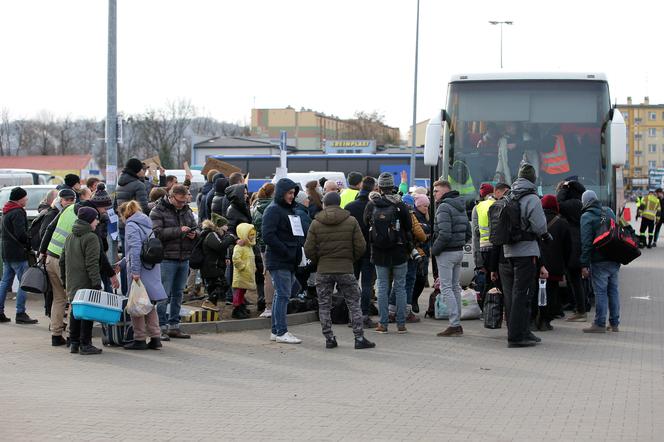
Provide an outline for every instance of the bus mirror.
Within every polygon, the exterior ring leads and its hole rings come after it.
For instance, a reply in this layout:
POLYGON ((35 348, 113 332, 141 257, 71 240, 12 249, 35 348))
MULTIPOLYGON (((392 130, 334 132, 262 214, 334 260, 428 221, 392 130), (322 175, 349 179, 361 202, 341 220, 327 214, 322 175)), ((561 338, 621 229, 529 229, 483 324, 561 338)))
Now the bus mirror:
POLYGON ((434 117, 430 119, 427 125, 426 130, 424 152, 424 164, 428 166, 434 166, 438 164, 440 153, 440 147, 442 131, 442 126, 444 111, 439 111, 434 117))
POLYGON ((627 143, 626 128, 623 116, 618 109, 615 109, 613 113, 613 117, 610 123, 610 131, 609 135, 610 145, 611 165, 615 166, 623 166, 626 162, 626 155, 627 143))

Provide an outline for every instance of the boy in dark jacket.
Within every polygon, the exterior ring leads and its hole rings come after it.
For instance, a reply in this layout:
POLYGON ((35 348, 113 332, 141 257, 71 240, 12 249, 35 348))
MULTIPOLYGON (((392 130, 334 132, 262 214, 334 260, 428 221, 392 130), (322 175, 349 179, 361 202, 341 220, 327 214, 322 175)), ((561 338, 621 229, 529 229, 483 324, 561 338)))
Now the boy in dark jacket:
MULTIPOLYGON (((11 321, 4 313, 5 302, 7 291, 11 288, 15 275, 20 282, 24 272, 29 268, 28 261, 29 243, 27 215, 25 209, 28 199, 26 191, 20 187, 16 187, 11 190, 9 200, 3 207, 2 226, 2 248, 3 270, 2 280, 0 284, 0 322, 7 322, 11 321)), ((38 321, 29 317, 26 311, 26 293, 19 287, 16 300, 16 315, 15 319, 17 324, 34 324, 38 321)))
POLYGON ((201 277, 208 293, 208 299, 203 302, 202 308, 214 311, 220 311, 218 304, 219 299, 223 299, 229 287, 229 285, 225 278, 226 264, 226 260, 228 256, 228 248, 235 243, 236 239, 232 234, 228 233, 228 222, 225 218, 213 213, 212 220, 205 220, 202 225, 203 249, 203 254, 205 258, 201 270, 201 277))

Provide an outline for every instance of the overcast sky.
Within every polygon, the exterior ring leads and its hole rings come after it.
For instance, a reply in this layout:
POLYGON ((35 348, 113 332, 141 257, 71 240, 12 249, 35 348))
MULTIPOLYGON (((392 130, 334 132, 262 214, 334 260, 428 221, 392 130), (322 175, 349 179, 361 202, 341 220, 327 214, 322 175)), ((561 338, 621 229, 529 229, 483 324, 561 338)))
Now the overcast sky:
MULTIPOLYGON (((401 127, 404 139, 412 118, 416 0, 278 0, 118 0, 118 110, 133 114, 178 98, 190 99, 200 112, 221 120, 249 122, 251 107, 304 107, 346 118, 358 110, 381 112, 389 125, 401 127)), ((613 3, 604 1, 478 1, 456 2, 421 0, 418 102, 417 121, 427 118, 443 106, 446 84, 452 73, 499 71, 499 27, 488 25, 488 20, 513 20, 515 25, 504 27, 504 65, 506 71, 598 71, 608 73, 613 101, 625 102, 628 95, 640 103, 646 93, 654 103, 664 102, 663 57, 659 50, 663 37, 661 2, 650 1, 613 3)), ((32 117, 44 109, 58 116, 103 118, 106 108, 107 2, 103 0, 22 0, 0 2, 0 108, 8 108, 13 118, 32 117)))

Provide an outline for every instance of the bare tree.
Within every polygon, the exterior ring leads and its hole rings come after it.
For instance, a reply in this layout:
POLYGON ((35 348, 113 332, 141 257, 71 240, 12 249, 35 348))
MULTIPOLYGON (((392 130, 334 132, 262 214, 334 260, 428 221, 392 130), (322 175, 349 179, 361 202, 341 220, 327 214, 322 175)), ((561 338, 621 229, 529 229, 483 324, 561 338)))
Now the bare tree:
POLYGON ((74 123, 68 115, 64 118, 56 121, 52 126, 57 138, 56 154, 64 155, 71 153, 72 148, 74 123))
POLYGON ((362 111, 356 111, 353 119, 347 121, 350 126, 350 132, 346 135, 350 138, 363 139, 375 139, 378 145, 393 144, 399 144, 398 132, 384 123, 385 116, 375 111, 369 113, 362 111))
POLYGON ((11 123, 9 110, 4 107, 0 113, 0 156, 10 155, 11 151, 11 123))

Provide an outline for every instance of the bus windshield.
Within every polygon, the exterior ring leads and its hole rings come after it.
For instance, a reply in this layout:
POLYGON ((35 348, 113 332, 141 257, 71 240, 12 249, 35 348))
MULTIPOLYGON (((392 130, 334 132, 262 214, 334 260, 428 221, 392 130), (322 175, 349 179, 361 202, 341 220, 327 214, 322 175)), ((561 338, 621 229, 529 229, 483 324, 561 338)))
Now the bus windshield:
POLYGON ((449 85, 447 111, 451 120, 445 145, 448 150, 449 168, 449 179, 461 193, 469 198, 475 198, 480 185, 485 182, 511 184, 517 177, 520 165, 524 162, 532 164, 538 172, 537 184, 541 194, 554 193, 558 183, 571 179, 576 179, 596 191, 601 200, 606 200, 610 175, 606 152, 601 152, 600 131, 610 109, 608 85, 603 81, 548 80, 454 82, 449 85))

